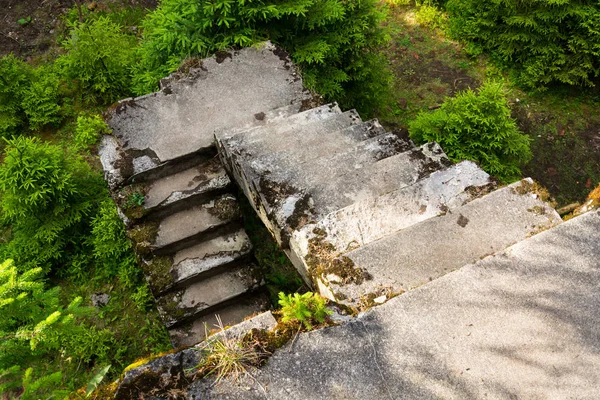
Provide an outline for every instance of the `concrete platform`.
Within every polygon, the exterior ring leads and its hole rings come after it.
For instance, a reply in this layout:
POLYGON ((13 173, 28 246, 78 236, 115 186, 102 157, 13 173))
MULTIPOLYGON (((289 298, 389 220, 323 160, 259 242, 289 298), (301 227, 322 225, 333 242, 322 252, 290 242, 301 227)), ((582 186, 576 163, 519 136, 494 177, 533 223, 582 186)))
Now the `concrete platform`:
POLYGON ((186 399, 275 399, 296 400, 349 399, 597 399, 600 395, 600 295, 598 288, 600 277, 600 214, 591 212, 512 246, 504 252, 467 266, 374 308, 351 323, 299 335, 296 341, 277 351, 263 369, 236 384, 224 382, 216 387, 211 379, 198 381, 186 387, 186 399))
POLYGON ((294 104, 300 109, 302 100, 310 97, 303 87, 295 67, 286 55, 268 42, 258 48, 250 47, 237 52, 225 53, 203 60, 200 68, 192 69, 188 75, 176 76, 164 80, 161 91, 140 97, 121 101, 112 111, 109 124, 120 147, 122 164, 138 163, 140 171, 154 168, 167 161, 176 159, 204 148, 212 147, 215 131, 254 126, 261 123, 262 115, 272 110, 294 104))

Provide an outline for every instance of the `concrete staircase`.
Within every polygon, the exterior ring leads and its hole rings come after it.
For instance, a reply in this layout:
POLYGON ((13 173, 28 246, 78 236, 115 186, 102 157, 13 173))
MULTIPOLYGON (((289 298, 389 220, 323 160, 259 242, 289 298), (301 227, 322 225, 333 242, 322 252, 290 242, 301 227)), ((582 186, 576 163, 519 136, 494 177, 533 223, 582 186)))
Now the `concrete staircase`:
POLYGON ((115 135, 103 137, 100 156, 107 181, 127 225, 130 238, 134 241, 137 255, 156 300, 157 307, 175 347, 188 346, 203 340, 207 331, 215 328, 218 320, 228 327, 271 307, 264 286, 264 280, 252 261, 252 244, 243 228, 235 188, 219 161, 214 144, 214 133, 220 130, 244 129, 250 130, 264 125, 264 121, 298 113, 311 96, 304 90, 295 70, 284 53, 267 43, 261 47, 204 60, 187 73, 176 73, 161 82, 161 91, 143 97, 123 100, 110 111, 109 124, 115 135))
POLYGON ((360 307, 367 307, 433 280, 466 264, 474 262, 561 222, 559 215, 541 197, 534 182, 528 179, 500 188, 474 163, 466 161, 453 166, 437 143, 429 143, 418 147, 409 141, 386 131, 375 121, 363 122, 354 110, 343 112, 334 102, 289 116, 266 119, 265 126, 244 131, 223 131, 216 134, 220 157, 228 170, 242 188, 256 211, 308 283, 332 300, 360 307))

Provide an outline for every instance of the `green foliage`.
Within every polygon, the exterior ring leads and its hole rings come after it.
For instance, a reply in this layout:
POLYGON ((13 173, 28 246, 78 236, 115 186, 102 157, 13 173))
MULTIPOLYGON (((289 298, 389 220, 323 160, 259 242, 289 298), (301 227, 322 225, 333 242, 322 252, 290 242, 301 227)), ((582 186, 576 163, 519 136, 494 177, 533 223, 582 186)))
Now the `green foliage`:
POLYGON ((61 108, 59 104, 59 85, 60 79, 56 72, 50 67, 41 67, 33 70, 33 78, 29 87, 23 90, 22 109, 28 119, 30 129, 35 131, 48 124, 57 124, 62 119, 59 113, 61 108))
POLYGON ((74 345, 74 339, 89 331, 86 326, 79 323, 77 319, 90 313, 91 309, 80 306, 82 300, 79 296, 64 308, 59 304, 58 288, 46 289, 42 279, 44 274, 41 268, 35 268, 20 274, 11 260, 7 260, 0 265, 0 338, 0 392, 8 392, 21 386, 26 390, 21 399, 37 399, 49 395, 61 386, 62 376, 60 372, 48 371, 45 364, 50 359, 57 357, 88 357, 74 345))
POLYGON ((77 118, 77 123, 73 138, 76 145, 81 148, 88 148, 96 143, 100 135, 112 133, 111 131, 100 115, 79 115, 77 118))
POLYGON ((86 397, 89 397, 93 392, 100 384, 111 367, 111 365, 108 365, 100 370, 88 383, 87 387, 86 388, 86 397))
POLYGON ((451 30, 454 37, 470 42, 470 52, 476 54, 484 49, 492 52, 497 59, 513 69, 521 83, 530 87, 536 87, 558 82, 574 85, 592 85, 592 79, 600 75, 600 3, 583 0, 546 0, 530 1, 508 0, 504 1, 490 0, 449 0, 446 5, 451 15, 451 30))
POLYGON ((29 87, 31 80, 31 68, 25 63, 16 58, 12 53, 8 55, 0 58, 0 136, 7 137, 14 135, 20 127, 24 125, 25 119, 21 107, 24 91, 29 87))
POLYGON ((91 96, 95 102, 109 103, 130 94, 130 70, 134 61, 133 51, 135 44, 132 37, 121 32, 121 27, 106 17, 102 17, 90 21, 75 25, 70 32, 69 38, 62 44, 67 53, 57 60, 69 78, 78 80, 85 91, 91 96))
POLYGON ((158 80, 177 69, 184 58, 196 55, 203 57, 216 51, 234 47, 244 47, 269 39, 283 46, 302 70, 305 84, 325 97, 348 102, 352 99, 358 99, 357 105, 366 108, 376 100, 379 92, 387 87, 389 76, 385 63, 375 50, 388 38, 380 26, 385 15, 379 8, 376 0, 286 0, 282 1, 268 0, 255 1, 229 0, 203 1, 189 0, 164 0, 156 10, 144 21, 144 36, 139 52, 141 63, 136 68, 134 80, 134 91, 139 95, 156 89, 158 80))
POLYGON ((289 322, 303 324, 306 329, 312 329, 312 324, 316 323, 319 324, 324 323, 326 316, 333 313, 325 307, 325 299, 313 292, 308 292, 301 295, 297 293, 285 295, 282 291, 279 294, 279 305, 281 306, 282 322, 289 322))
POLYGON ((50 266, 60 260, 67 246, 80 244, 81 236, 85 232, 88 220, 94 211, 97 196, 104 192, 103 183, 100 176, 92 171, 89 165, 76 155, 67 153, 60 147, 46 143, 34 138, 19 137, 8 141, 4 161, 0 168, 0 188, 2 195, 0 202, 5 222, 12 224, 12 239, 4 248, 5 256, 13 258, 24 268, 43 266, 50 266))
POLYGON ((510 117, 511 113, 501 86, 496 83, 486 83, 480 88, 478 94, 470 90, 460 93, 454 98, 448 98, 439 109, 432 112, 422 112, 409 126, 410 137, 417 143, 438 142, 452 161, 472 160, 478 163, 487 172, 504 181, 512 181, 520 178, 520 166, 527 162, 531 157, 529 138, 520 133, 515 121, 510 117))

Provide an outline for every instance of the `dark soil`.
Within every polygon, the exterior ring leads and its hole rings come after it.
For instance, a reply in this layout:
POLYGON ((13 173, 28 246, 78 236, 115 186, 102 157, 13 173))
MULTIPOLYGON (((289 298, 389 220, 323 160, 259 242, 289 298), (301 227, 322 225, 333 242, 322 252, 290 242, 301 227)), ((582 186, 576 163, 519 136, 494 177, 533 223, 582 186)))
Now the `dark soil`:
MULTIPOLYGON (((0 0, 0 56, 12 53, 25 60, 45 54, 54 46, 65 30, 64 18, 75 4, 75 0, 0 0)), ((84 12, 109 12, 117 10, 152 9, 156 7, 158 0, 97 0, 99 1, 81 2, 84 12)))

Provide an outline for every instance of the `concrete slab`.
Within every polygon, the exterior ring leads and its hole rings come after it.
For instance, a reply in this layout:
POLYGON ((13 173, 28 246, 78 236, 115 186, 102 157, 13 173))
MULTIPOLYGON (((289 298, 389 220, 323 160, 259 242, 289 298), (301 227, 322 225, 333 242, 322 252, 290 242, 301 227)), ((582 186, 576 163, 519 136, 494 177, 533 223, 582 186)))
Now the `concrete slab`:
POLYGON ((109 123, 123 150, 135 158, 143 154, 161 163, 213 145, 215 131, 235 127, 249 127, 260 121, 262 113, 295 103, 300 105, 301 101, 309 97, 295 68, 286 55, 268 42, 258 48, 252 47, 203 60, 200 68, 192 69, 188 75, 176 80, 168 79, 159 92, 133 99, 122 100, 112 112, 109 123))
POLYGON ((237 266, 219 274, 189 285, 183 289, 174 291, 157 298, 157 308, 165 325, 169 328, 192 317, 209 311, 209 310, 259 287, 264 284, 251 266, 237 266))
POLYGON ((597 288, 600 277, 600 214, 593 212, 576 218, 515 245, 504 252, 463 268, 374 308, 351 323, 299 335, 296 341, 277 351, 265 366, 251 377, 235 383, 223 382, 216 387, 211 379, 200 380, 186 387, 187 398, 270 399, 303 400, 334 399, 597 399, 600 394, 600 293, 597 288))
POLYGON ((144 207, 148 211, 171 206, 175 203, 194 198, 200 198, 214 192, 225 190, 231 183, 229 177, 217 158, 207 162, 166 177, 156 180, 147 187, 145 198, 144 207))
POLYGON ((473 162, 465 161, 448 168, 436 172, 412 185, 382 195, 358 202, 330 214, 315 224, 306 225, 292 234, 290 246, 300 257, 305 257, 308 253, 309 240, 318 238, 332 245, 335 251, 341 254, 345 252, 372 242, 427 219, 453 211, 475 197, 477 190, 465 190, 484 187, 490 184, 490 177, 473 162))
POLYGON ((166 248, 186 239, 191 238, 217 227, 222 226, 240 217, 239 210, 239 206, 234 196, 230 195, 223 195, 216 199, 193 207, 168 216, 160 221, 157 235, 152 245, 154 251, 166 248))
POLYGON ((499 251, 528 237, 562 222, 556 211, 529 191, 532 180, 523 180, 470 202, 452 212, 427 220, 372 243, 345 254, 356 268, 363 269, 371 277, 358 284, 342 284, 339 277, 330 274, 324 280, 331 291, 341 297, 346 297, 346 302, 358 302, 361 298, 370 294, 377 294, 384 289, 394 292, 407 291, 438 278, 462 266, 499 251))

